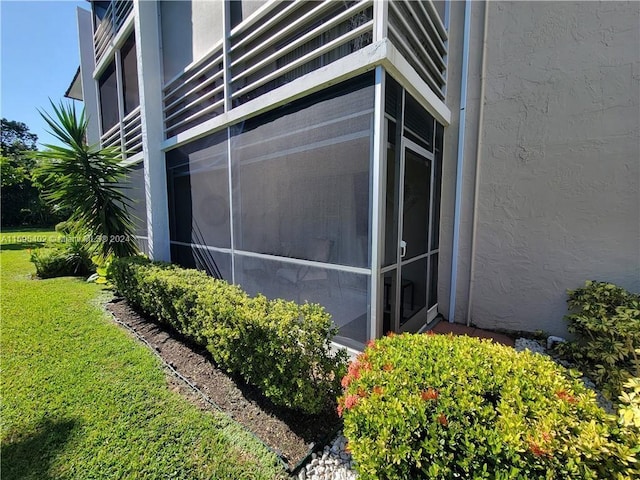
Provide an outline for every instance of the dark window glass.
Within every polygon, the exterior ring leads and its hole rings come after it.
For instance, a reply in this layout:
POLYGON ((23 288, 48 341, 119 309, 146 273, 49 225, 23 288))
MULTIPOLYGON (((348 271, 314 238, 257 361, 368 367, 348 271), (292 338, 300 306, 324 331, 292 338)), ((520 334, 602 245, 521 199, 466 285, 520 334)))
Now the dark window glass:
POLYGON ((242 0, 229 0, 230 27, 232 29, 240 23, 241 23, 243 15, 242 10, 242 0))
POLYGON ((404 135, 427 150, 433 153, 433 139, 434 119, 408 92, 405 95, 404 135))
POLYGON ((402 240, 406 242, 405 260, 421 255, 429 251, 428 236, 428 231, 431 196, 431 161, 406 148, 405 153, 405 159, 403 211, 403 219, 402 240))
POLYGON ((398 83, 389 75, 387 73, 385 80, 385 112, 392 117, 397 120, 399 117, 402 106, 402 89, 398 83))
POLYGON ((103 134, 119 122, 118 96, 117 89, 117 81, 115 63, 111 62, 99 78, 98 82, 99 86, 99 90, 101 113, 102 132, 103 134))
POLYGON ((110 1, 93 1, 92 3, 94 15, 96 19, 96 25, 104 18, 110 3, 110 1))
POLYGON ((395 122, 388 120, 388 138, 386 164, 386 191, 385 214, 385 234, 384 257, 383 266, 387 266, 392 264, 397 263, 398 243, 398 226, 399 192, 400 162, 400 156, 399 139, 396 138, 397 134, 397 130, 395 122))
POLYGON ((435 147, 434 174, 433 216, 432 225, 431 250, 439 249, 440 217, 442 171, 444 132, 444 127, 440 124, 436 123, 435 147))
POLYGON ((429 280, 430 284, 429 291, 429 299, 428 308, 433 307, 438 301, 437 296, 438 284, 438 261, 439 257, 437 253, 430 256, 430 267, 429 280))
POLYGON ((139 92, 135 38, 134 34, 132 34, 125 43, 121 50, 121 60, 124 102, 124 110, 125 116, 139 106, 139 92))

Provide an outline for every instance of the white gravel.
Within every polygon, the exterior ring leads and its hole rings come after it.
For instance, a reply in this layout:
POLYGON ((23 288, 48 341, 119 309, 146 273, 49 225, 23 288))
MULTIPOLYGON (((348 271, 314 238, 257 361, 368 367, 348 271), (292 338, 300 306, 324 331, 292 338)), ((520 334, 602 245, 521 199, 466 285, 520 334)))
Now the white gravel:
POLYGON ((515 351, 523 351, 527 349, 534 353, 538 353, 540 354, 547 355, 546 350, 538 341, 525 338, 519 338, 515 340, 515 351))
POLYGON ((298 473, 298 480, 353 480, 357 479, 357 475, 353 467, 353 460, 351 455, 345 451, 347 440, 340 432, 330 445, 325 446, 324 451, 312 454, 311 461, 298 473))

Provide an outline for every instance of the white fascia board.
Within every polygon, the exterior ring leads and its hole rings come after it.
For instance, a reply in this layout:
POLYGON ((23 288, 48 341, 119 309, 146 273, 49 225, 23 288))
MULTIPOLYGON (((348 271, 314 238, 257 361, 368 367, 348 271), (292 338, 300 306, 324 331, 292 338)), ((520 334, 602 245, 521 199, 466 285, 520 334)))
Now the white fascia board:
POLYGON ((93 77, 95 62, 93 39, 92 14, 88 10, 78 7, 77 10, 77 17, 78 33, 80 56, 80 71, 82 87, 82 94, 86 117, 88 121, 87 134, 87 140, 90 145, 96 144, 100 142, 100 126, 98 97, 96 83, 93 77))
POLYGON ((93 73, 93 78, 98 79, 99 75, 103 72, 113 58, 113 55, 116 49, 120 48, 134 29, 134 11, 132 11, 127 18, 120 29, 103 54, 93 73))
POLYGON ((386 56, 383 60, 382 64, 387 71, 432 115, 441 123, 445 126, 451 125, 451 111, 446 105, 431 89, 421 78, 405 58, 400 53, 390 41, 389 43, 386 56))

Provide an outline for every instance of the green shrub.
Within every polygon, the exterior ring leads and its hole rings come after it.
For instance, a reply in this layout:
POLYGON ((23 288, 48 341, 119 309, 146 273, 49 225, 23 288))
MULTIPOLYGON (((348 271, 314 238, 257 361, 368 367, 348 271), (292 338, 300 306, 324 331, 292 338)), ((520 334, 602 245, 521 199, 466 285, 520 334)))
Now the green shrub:
POLYGON ((576 340, 559 346, 560 352, 570 357, 596 384, 607 398, 614 400, 620 395, 623 383, 632 376, 640 377, 640 359, 636 351, 640 346, 640 295, 630 293, 622 288, 610 283, 587 281, 584 287, 568 292, 568 303, 571 313, 565 317, 569 324, 568 329, 577 336, 576 340))
POLYGON ((53 248, 46 248, 33 251, 30 258, 36 269, 36 275, 40 278, 44 279, 65 276, 87 276, 95 272, 95 266, 91 259, 91 255, 87 248, 83 243, 75 241, 69 241, 57 246, 53 248))
POLYGON ((210 277, 199 271, 180 268, 169 264, 153 263, 139 257, 127 259, 114 259, 109 268, 109 278, 119 292, 131 303, 162 322, 170 325, 195 342, 206 347, 218 365, 255 386, 275 404, 316 414, 333 403, 339 391, 341 377, 346 369, 346 353, 333 354, 330 342, 336 331, 329 314, 319 305, 309 304, 300 305, 282 300, 268 300, 262 295, 252 298, 238 287, 210 277))
POLYGON ((596 403, 594 393, 549 358, 526 351, 519 354, 511 348, 467 337, 404 334, 400 336, 386 337, 372 344, 352 363, 342 382, 345 392, 339 399, 338 412, 344 416, 344 430, 361 479, 562 479, 631 478, 635 474, 633 450, 612 416, 607 415, 596 403))

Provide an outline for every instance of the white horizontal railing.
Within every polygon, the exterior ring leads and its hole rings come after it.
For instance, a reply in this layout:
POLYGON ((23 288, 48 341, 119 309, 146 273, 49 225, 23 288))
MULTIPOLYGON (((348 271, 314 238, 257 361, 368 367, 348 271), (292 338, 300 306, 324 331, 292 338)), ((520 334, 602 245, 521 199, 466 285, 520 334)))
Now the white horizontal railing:
POLYGON ((419 75, 441 99, 443 99, 446 83, 447 32, 431 0, 416 1, 400 0, 389 1, 388 18, 388 37, 395 46, 419 75))
POLYGON ((361 0, 351 4, 329 0, 311 2, 295 0, 263 21, 231 32, 229 41, 230 95, 234 107, 287 83, 305 74, 339 59, 371 43, 373 34, 373 0, 361 0))
POLYGON ((101 136, 101 145, 103 148, 116 146, 121 147, 121 124, 117 123, 101 136))
POLYGON ((173 79, 165 85, 163 90, 164 98, 163 110, 165 123, 165 129, 167 136, 172 136, 188 128, 195 122, 210 118, 224 111, 224 61, 221 43, 202 59, 186 68, 179 76, 173 79))
POLYGON ((132 0, 112 0, 106 10, 105 14, 99 24, 96 25, 94 35, 94 46, 96 65, 98 65, 103 56, 107 51, 109 46, 133 9, 133 4, 132 0))
POLYGON ((142 129, 140 107, 138 106, 124 118, 122 123, 123 127, 124 147, 126 156, 132 156, 142 151, 142 129))
MULTIPOLYGON (((232 94, 232 98, 237 98, 267 83, 272 80, 276 79, 282 75, 306 64, 310 61, 319 57, 369 31, 372 31, 373 21, 371 20, 365 24, 334 40, 325 44, 318 48, 302 56, 267 75, 261 77, 252 83, 236 91, 232 94)), ((239 75, 240 79, 245 75, 239 75)))
POLYGON ((293 0, 288 2, 268 1, 251 17, 234 28, 205 55, 188 66, 175 77, 167 81, 163 87, 165 138, 171 138, 313 71, 354 53, 372 43, 375 29, 381 24, 388 40, 415 71, 418 77, 427 84, 439 99, 443 99, 446 83, 448 33, 432 1, 389 0, 387 9, 374 9, 374 0, 362 0, 349 2, 293 0), (379 12, 379 17, 374 19, 374 11, 379 12))

